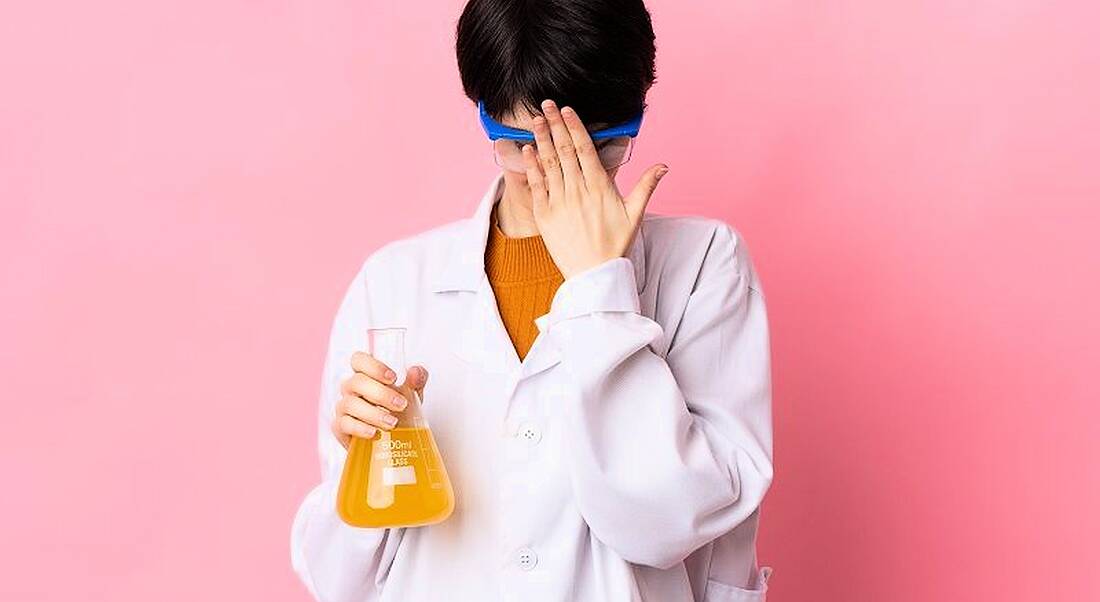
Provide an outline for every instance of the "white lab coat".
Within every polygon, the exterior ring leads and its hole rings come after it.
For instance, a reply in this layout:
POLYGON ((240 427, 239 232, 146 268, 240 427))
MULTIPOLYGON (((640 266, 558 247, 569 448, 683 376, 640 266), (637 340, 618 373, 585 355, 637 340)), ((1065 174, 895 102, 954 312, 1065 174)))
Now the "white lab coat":
POLYGON ((472 215, 387 244, 368 256, 348 288, 333 323, 321 386, 317 427, 322 479, 300 504, 291 530, 291 564, 313 596, 322 602, 514 602, 763 602, 770 569, 758 567, 755 551, 759 507, 772 478, 770 346, 763 290, 743 239, 724 221, 702 217, 647 214, 627 254, 574 275, 559 286, 549 311, 535 320, 540 331, 527 356, 520 360, 500 318, 482 262, 491 208, 503 192, 503 175, 497 175, 472 215), (365 348, 366 327, 405 326, 408 364, 423 364, 430 372, 423 407, 455 489, 456 509, 447 521, 426 527, 390 529, 356 528, 341 522, 334 504, 346 453, 329 430, 341 380, 350 375, 349 355, 365 348))

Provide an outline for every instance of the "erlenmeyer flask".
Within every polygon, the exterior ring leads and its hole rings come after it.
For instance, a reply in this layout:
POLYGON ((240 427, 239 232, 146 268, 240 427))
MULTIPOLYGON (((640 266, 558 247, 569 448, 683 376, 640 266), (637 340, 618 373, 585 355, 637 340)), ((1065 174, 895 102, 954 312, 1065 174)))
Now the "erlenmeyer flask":
POLYGON ((370 440, 352 436, 337 498, 338 513, 347 524, 360 527, 401 527, 427 525, 445 520, 455 508, 453 490, 431 430, 422 413, 421 400, 415 391, 404 382, 407 369, 404 353, 404 327, 367 329, 368 352, 394 370, 400 380, 394 385, 410 400, 404 411, 395 412, 399 422, 391 431, 380 429, 370 440))

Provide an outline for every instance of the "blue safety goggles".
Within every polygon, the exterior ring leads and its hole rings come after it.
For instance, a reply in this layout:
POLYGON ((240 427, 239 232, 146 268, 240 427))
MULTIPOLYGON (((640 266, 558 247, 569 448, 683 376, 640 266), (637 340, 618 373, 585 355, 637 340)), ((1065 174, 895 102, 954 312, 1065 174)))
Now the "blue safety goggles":
MULTIPOLYGON (((493 142, 495 162, 501 167, 516 172, 525 172, 525 167, 522 156, 522 146, 527 143, 535 143, 535 138, 533 132, 507 126, 495 120, 487 113, 483 102, 479 101, 478 106, 480 122, 488 137, 493 142)), ((633 144, 633 139, 638 135, 644 115, 640 114, 629 121, 615 126, 589 132, 590 137, 596 146, 604 169, 610 170, 623 164, 629 160, 633 144)))

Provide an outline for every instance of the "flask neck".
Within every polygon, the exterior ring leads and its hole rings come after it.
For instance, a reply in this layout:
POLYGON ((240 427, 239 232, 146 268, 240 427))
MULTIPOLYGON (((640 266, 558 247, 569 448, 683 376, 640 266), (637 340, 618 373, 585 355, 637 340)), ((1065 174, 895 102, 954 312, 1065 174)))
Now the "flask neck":
POLYGON ((408 385, 403 383, 402 385, 396 387, 406 398, 409 402, 405 409, 397 412, 393 412, 398 418, 398 422, 395 428, 427 428, 427 422, 423 414, 421 406, 422 399, 419 393, 408 385))

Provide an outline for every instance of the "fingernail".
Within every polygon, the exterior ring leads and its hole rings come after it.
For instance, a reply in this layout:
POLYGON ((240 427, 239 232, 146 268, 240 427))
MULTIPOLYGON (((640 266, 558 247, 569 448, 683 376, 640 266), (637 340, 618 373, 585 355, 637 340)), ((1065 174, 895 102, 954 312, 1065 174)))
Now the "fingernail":
POLYGON ((394 405, 400 409, 404 409, 408 403, 407 399, 399 395, 394 397, 394 405))
POLYGON ((395 379, 396 378, 396 374, 392 369, 388 369, 385 373, 385 377, 387 381, 391 381, 395 379))
POLYGON ((561 113, 564 115, 573 115, 574 113, 573 109, 572 108, 567 106, 561 109, 561 113))
POLYGON ((384 418, 385 423, 392 427, 396 425, 398 421, 398 417, 391 415, 386 415, 384 418))
POLYGON ((666 167, 659 170, 656 174, 657 181, 664 177, 664 175, 670 170, 666 167))

